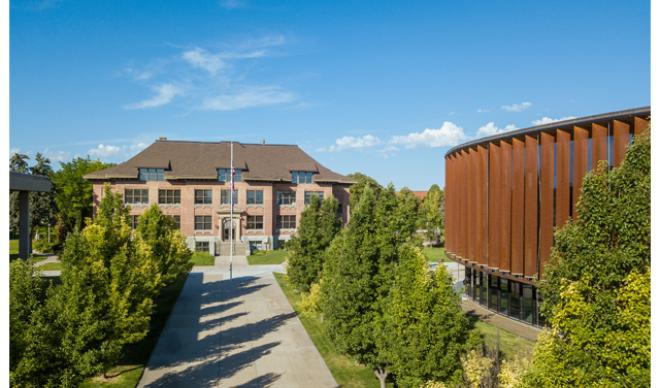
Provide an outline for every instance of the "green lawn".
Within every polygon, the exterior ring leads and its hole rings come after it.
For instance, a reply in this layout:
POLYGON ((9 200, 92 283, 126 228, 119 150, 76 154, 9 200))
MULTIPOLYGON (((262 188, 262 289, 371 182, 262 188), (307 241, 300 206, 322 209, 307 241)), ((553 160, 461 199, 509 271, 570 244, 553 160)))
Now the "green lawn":
POLYGON ((160 295, 156 298, 154 311, 152 314, 149 332, 145 338, 138 343, 129 346, 126 350, 124 358, 120 361, 119 365, 110 370, 108 374, 111 377, 107 379, 101 376, 87 379, 79 388, 105 387, 112 388, 132 388, 136 386, 152 350, 155 346, 162 330, 184 284, 187 276, 183 276, 180 280, 162 290, 160 295))
POLYGON ((13 239, 9 241, 9 249, 10 261, 15 259, 18 258, 19 245, 19 241, 17 239, 13 239))
POLYGON ((285 274, 274 273, 274 275, 290 303, 299 315, 300 320, 317 348, 338 384, 344 388, 371 387, 379 387, 378 380, 370 369, 357 363, 348 357, 337 352, 330 340, 325 333, 322 322, 319 316, 310 314, 301 315, 297 305, 301 298, 300 294, 291 286, 285 274))
POLYGON ((62 266, 61 262, 50 262, 52 263, 47 263, 41 266, 37 267, 40 270, 45 271, 62 270, 62 266))
POLYGON ((446 256, 444 247, 424 247, 423 252, 426 257, 428 261, 446 262, 450 261, 446 256))
POLYGON ((248 263, 251 265, 280 264, 286 260, 287 251, 283 249, 277 249, 275 250, 258 250, 253 254, 247 257, 248 263))
POLYGON ((535 342, 531 341, 499 328, 489 323, 482 321, 477 321, 475 324, 476 328, 483 334, 487 345, 494 348, 499 341, 499 347, 506 357, 510 358, 516 355, 523 357, 531 357, 535 342))
POLYGON ((192 263, 197 266, 213 266, 215 263, 215 258, 207 252, 193 252, 193 254, 191 260, 192 263))

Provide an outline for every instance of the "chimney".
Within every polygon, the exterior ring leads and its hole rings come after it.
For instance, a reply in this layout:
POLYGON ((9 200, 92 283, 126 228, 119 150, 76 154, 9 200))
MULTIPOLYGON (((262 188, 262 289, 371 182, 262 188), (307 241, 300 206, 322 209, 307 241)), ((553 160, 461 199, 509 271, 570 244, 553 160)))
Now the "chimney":
POLYGON ((262 139, 262 144, 265 145, 266 144, 266 140, 264 139, 262 139))
POLYGON ((160 137, 156 140, 159 141, 167 141, 167 137, 160 137))

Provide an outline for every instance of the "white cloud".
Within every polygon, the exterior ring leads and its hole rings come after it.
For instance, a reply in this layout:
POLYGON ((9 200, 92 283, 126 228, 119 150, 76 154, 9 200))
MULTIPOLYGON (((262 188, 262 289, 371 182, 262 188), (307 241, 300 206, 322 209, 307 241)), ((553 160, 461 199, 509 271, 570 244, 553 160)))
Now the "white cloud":
POLYGON ((515 130, 517 127, 513 124, 506 125, 503 129, 496 126, 494 122, 488 122, 488 123, 480 127, 477 132, 477 138, 481 137, 490 136, 500 133, 508 131, 515 130))
POLYGON ((200 109, 206 110, 223 111, 231 111, 249 108, 290 103, 295 100, 295 94, 281 89, 277 87, 255 87, 253 88, 245 89, 234 94, 228 94, 205 98, 200 109))
POLYGON ((67 162, 71 160, 72 158, 71 152, 60 150, 51 150, 47 149, 44 151, 44 155, 52 162, 67 162))
POLYGON ((540 119, 534 120, 532 122, 533 125, 540 125, 567 120, 573 119, 577 117, 573 116, 568 116, 556 119, 545 116, 540 119))
POLYGON ((421 132, 415 132, 402 136, 393 136, 390 142, 392 144, 401 145, 407 148, 413 148, 418 146, 437 147, 446 147, 455 145, 463 141, 466 137, 462 128, 451 122, 445 121, 440 128, 434 129, 428 128, 421 132))
POLYGON ((217 71, 227 66, 226 65, 220 55, 211 53, 199 47, 195 47, 194 49, 186 51, 182 53, 182 59, 184 60, 194 67, 205 70, 212 75, 216 75, 217 71))
POLYGON ((533 105, 531 102, 523 102, 521 103, 516 103, 509 105, 503 105, 501 108, 506 111, 511 112, 521 112, 529 108, 533 105))
POLYGON ((156 93, 156 95, 149 99, 144 100, 139 102, 127 105, 123 108, 130 110, 139 109, 145 109, 157 107, 165 105, 171 102, 174 97, 181 94, 181 89, 174 85, 170 83, 166 83, 153 88, 156 93))
POLYGON ((484 108, 478 108, 477 111, 477 113, 486 113, 490 112, 490 109, 484 108))
POLYGON ((88 151, 88 154, 95 157, 101 157, 103 158, 113 156, 118 154, 122 151, 120 147, 111 145, 100 144, 96 146, 98 147, 93 148, 88 151))
POLYGON ((336 140, 334 144, 326 148, 320 149, 320 151, 324 151, 335 152, 344 150, 349 149, 362 149, 372 147, 377 145, 381 143, 381 140, 377 137, 369 134, 362 136, 358 137, 348 136, 344 136, 336 140))
POLYGON ((131 157, 148 146, 147 143, 140 141, 136 141, 129 144, 114 145, 102 143, 93 148, 88 150, 87 154, 93 157, 106 159, 117 160, 131 157))

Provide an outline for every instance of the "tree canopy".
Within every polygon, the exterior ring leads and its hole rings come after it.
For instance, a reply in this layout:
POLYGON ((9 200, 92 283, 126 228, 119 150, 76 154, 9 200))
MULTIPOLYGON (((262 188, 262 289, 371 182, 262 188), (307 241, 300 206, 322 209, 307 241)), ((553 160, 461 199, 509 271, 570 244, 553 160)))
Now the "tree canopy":
POLYGON ((540 339, 535 350, 532 369, 525 379, 526 386, 648 386, 650 379, 650 144, 648 136, 638 136, 632 143, 621 166, 608 171, 604 162, 584 178, 581 198, 577 205, 577 218, 555 233, 555 241, 550 261, 546 268, 540 285, 544 301, 541 307, 551 326, 551 330, 540 339))
POLYGON ((307 292, 312 284, 318 282, 325 256, 324 252, 341 228, 341 218, 338 212, 339 206, 338 201, 334 198, 328 198, 321 201, 318 196, 312 196, 311 200, 302 213, 296 234, 288 244, 289 254, 287 272, 289 277, 296 288, 302 291, 307 292))
POLYGON ((76 158, 69 162, 61 164, 61 169, 52 175, 52 179, 55 189, 54 199, 58 210, 58 232, 61 240, 63 241, 68 233, 76 229, 82 229, 85 218, 91 217, 93 204, 92 188, 92 184, 83 178, 83 175, 112 166, 100 161, 81 158, 76 158))
POLYGON ((428 191, 426 196, 420 206, 420 227, 426 231, 426 238, 430 241, 436 242, 442 238, 444 227, 444 193, 437 184, 433 184, 428 191))

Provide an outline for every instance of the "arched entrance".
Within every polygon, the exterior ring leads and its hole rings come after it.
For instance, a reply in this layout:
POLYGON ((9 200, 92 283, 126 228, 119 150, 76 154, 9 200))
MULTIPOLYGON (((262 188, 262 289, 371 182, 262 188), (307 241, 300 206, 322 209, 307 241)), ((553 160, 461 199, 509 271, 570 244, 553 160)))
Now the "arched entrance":
POLYGON ((230 236, 233 236, 233 239, 236 240, 238 239, 236 227, 236 221, 231 219, 227 217, 228 218, 223 218, 221 230, 222 232, 222 240, 225 241, 230 241, 230 236))

